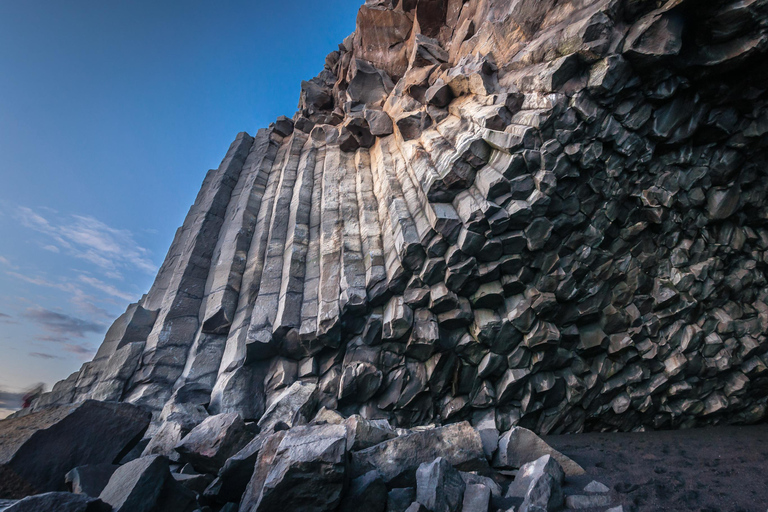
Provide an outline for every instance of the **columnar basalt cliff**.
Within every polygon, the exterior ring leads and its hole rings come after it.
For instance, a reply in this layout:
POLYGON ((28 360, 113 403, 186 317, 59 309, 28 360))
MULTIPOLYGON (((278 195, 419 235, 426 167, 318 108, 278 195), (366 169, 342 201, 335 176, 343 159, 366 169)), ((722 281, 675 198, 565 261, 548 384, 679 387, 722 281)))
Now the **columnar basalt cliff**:
POLYGON ((406 426, 490 421, 500 432, 518 424, 540 433, 671 428, 762 421, 768 406, 768 265, 768 85, 768 2, 761 0, 468 0, 373 0, 359 8, 356 31, 328 56, 320 75, 301 84, 299 112, 251 135, 239 133, 218 169, 210 171, 148 294, 116 320, 94 360, 42 397, 34 409, 92 399, 130 402, 154 412, 146 453, 170 454, 178 440, 210 415, 233 412, 263 428, 297 426, 323 408, 406 426), (276 411, 289 406, 299 412, 287 423, 276 411))

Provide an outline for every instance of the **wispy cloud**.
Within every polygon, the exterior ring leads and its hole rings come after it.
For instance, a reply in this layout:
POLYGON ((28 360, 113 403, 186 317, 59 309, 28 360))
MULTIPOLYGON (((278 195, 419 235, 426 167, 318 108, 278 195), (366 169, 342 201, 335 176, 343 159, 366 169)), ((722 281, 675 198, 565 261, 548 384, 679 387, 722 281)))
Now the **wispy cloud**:
POLYGON ((18 267, 12 264, 10 260, 6 257, 0 256, 0 264, 12 269, 17 269, 18 267))
POLYGON ((24 312, 23 316, 37 323, 44 330, 56 336, 60 336, 62 342, 69 341, 72 337, 81 338, 85 338, 88 333, 102 333, 106 326, 93 322, 43 308, 29 308, 24 312))
POLYGON ((61 359, 61 356, 55 355, 50 353, 36 352, 31 352, 30 351, 29 356, 41 359, 48 360, 57 359, 61 359))
POLYGON ((41 214, 27 207, 18 207, 17 216, 23 225, 48 236, 53 243, 46 246, 65 250, 68 254, 88 261, 107 271, 114 272, 120 268, 135 269, 151 275, 158 270, 149 258, 150 252, 135 241, 130 231, 111 227, 95 218, 89 216, 73 215, 50 220, 41 214))
POLYGON ((6 274, 31 284, 58 289, 67 292, 73 292, 74 290, 72 284, 65 281, 53 281, 41 276, 32 276, 13 271, 6 271, 6 274))
MULTIPOLYGON (((90 316, 94 316, 106 319, 112 319, 117 315, 95 304, 99 303, 109 302, 113 304, 116 302, 113 299, 101 300, 84 292, 78 285, 67 279, 61 279, 55 281, 42 276, 28 275, 13 271, 6 271, 6 274, 28 283, 59 290, 70 294, 70 302, 77 307, 78 310, 90 316)), ((110 295, 119 297, 124 300, 130 300, 135 298, 129 294, 121 292, 113 287, 96 279, 97 282, 102 284, 112 292, 121 294, 116 296, 115 293, 109 293, 110 295)), ((82 281, 94 286, 94 285, 85 280, 82 281)), ((80 276, 89 279, 87 276, 80 276)))
POLYGON ((114 286, 95 278, 84 275, 80 275, 79 280, 107 294, 124 300, 131 301, 137 299, 134 295, 121 291, 114 286))
POLYGON ((79 356, 84 359, 89 359, 95 354, 95 350, 92 347, 78 344, 70 344, 68 343, 63 345, 64 350, 79 356))
POLYGON ((13 316, 7 314, 2 312, 0 312, 0 323, 5 324, 17 324, 20 323, 16 321, 13 316))

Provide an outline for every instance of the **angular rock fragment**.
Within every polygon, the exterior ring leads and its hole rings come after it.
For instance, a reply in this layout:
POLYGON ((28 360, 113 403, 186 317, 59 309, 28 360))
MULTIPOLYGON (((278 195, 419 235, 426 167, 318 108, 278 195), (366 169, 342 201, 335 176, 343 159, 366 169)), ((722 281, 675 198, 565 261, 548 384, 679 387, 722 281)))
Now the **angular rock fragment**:
POLYGON ((435 512, 450 512, 454 510, 458 510, 462 502, 466 485, 458 471, 451 466, 445 459, 439 457, 430 463, 422 463, 416 471, 417 491, 417 501, 422 504, 429 510, 435 512))
POLYGON ((379 474, 374 470, 363 475, 351 481, 338 510, 348 512, 360 511, 381 512, 385 511, 388 496, 387 489, 379 474))
POLYGON ((513 427, 502 435, 499 441, 499 447, 494 462, 494 467, 520 468, 525 464, 536 460, 545 455, 550 455, 558 464, 567 476, 575 476, 584 474, 584 469, 571 459, 552 448, 533 432, 523 427, 513 427))
POLYGON ((333 510, 341 501, 345 475, 346 429, 344 425, 295 426, 283 436, 274 439, 272 446, 261 448, 266 451, 264 455, 260 454, 253 476, 240 504, 240 511, 255 511, 299 508, 309 511, 333 510))
POLYGON ((359 476, 375 468, 387 484, 396 481, 412 481, 420 464, 432 461, 440 456, 451 465, 460 468, 483 468, 485 458, 481 439, 475 430, 467 423, 458 423, 452 425, 420 431, 415 431, 378 444, 366 449, 352 453, 350 470, 353 476, 359 476))
POLYGON ((281 422, 289 427, 308 422, 314 413, 317 402, 317 385, 297 381, 274 398, 258 422, 258 426, 261 432, 271 432, 281 422))
POLYGON ((490 503, 491 491, 489 487, 481 484, 470 484, 465 487, 461 511, 466 512, 487 512, 490 503))
POLYGON ((509 492, 515 496, 520 496, 522 487, 527 487, 523 495, 524 501, 520 507, 520 511, 533 512, 539 510, 544 510, 551 512, 561 509, 564 501, 561 486, 564 479, 563 471, 557 462, 552 459, 548 454, 535 461, 527 464, 520 468, 518 475, 509 492))
POLYGON ((246 445, 254 436, 253 429, 246 426, 242 419, 237 413, 227 413, 209 417, 197 426, 178 443, 175 448, 180 454, 183 461, 192 464, 198 472, 209 473, 217 473, 229 457, 233 455, 246 445))
POLYGON ((100 499, 111 506, 115 512, 124 512, 133 511, 140 512, 158 510, 166 510, 170 512, 186 512, 191 509, 195 498, 195 494, 184 488, 173 479, 169 470, 168 459, 162 456, 154 455, 140 458, 123 465, 114 472, 109 482, 100 495, 100 499))
POLYGON ((108 504, 100 500, 100 499, 80 494, 72 494, 64 492, 50 492, 27 497, 2 510, 5 512, 112 512, 112 507, 108 504))
POLYGON ((0 498, 20 498, 38 492, 65 490, 65 474, 76 467, 91 464, 110 464, 120 459, 139 439, 149 424, 150 414, 137 407, 126 403, 105 403, 89 400, 79 404, 53 407, 20 417, 3 420, 0 425, 0 470, 5 475, 0 484, 0 498))

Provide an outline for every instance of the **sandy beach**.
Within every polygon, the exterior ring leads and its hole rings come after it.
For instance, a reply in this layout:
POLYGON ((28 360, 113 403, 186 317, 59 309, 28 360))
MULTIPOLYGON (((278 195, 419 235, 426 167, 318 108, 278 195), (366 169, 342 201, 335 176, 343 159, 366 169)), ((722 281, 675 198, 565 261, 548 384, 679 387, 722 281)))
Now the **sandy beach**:
POLYGON ((637 433, 595 433, 546 437, 547 442, 582 465, 588 474, 569 481, 569 493, 575 493, 592 480, 597 480, 607 485, 626 512, 694 511, 699 512, 764 512, 768 507, 768 425, 755 426, 719 427, 686 430, 637 433))

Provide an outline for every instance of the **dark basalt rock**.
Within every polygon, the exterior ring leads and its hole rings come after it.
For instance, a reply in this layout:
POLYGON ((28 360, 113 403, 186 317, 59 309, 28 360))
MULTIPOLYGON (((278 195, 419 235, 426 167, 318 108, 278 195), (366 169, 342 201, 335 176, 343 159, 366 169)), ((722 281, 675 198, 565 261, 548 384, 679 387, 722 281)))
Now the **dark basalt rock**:
POLYGON ((119 466, 111 464, 94 464, 74 468, 65 475, 65 481, 72 493, 79 494, 84 494, 93 497, 98 497, 106 486, 113 473, 117 470, 119 466))
POLYGON ((447 512, 458 510, 463 500, 466 485, 458 471, 451 466, 445 459, 439 457, 430 463, 422 463, 417 470, 416 474, 417 488, 417 501, 422 504, 429 510, 435 512, 447 512))
POLYGON ((195 507, 195 494, 176 483, 169 470, 168 459, 162 456, 155 455, 137 459, 122 466, 114 472, 109 482, 100 495, 100 499, 111 506, 115 512, 148 512, 156 510, 161 510, 169 512, 191 512, 195 507))
POLYGON ((63 492, 51 492, 27 497, 2 510, 5 512, 112 512, 111 506, 96 498, 79 494, 74 494, 63 492))
POLYGON ((57 491, 66 489, 65 474, 76 467, 91 464, 110 464, 116 461, 139 440, 149 423, 151 415, 135 406, 125 403, 105 403, 89 400, 79 404, 54 407, 22 416, 0 421, 0 496, 4 498, 19 498, 42 491, 57 491))
POLYGON ((443 427, 413 432, 378 444, 369 448, 352 453, 350 471, 354 478, 375 469, 380 473, 385 482, 414 483, 415 473, 420 464, 433 461, 438 457, 443 457, 449 464, 463 468, 481 469, 487 467, 480 437, 468 423, 461 423, 443 427))
POLYGON ((272 455, 260 454, 253 477, 243 498, 240 511, 273 511, 298 508, 309 511, 333 510, 340 503, 344 484, 346 445, 346 428, 342 425, 297 426, 278 438, 268 447, 263 447, 272 455))
POLYGON ((374 470, 351 481, 338 510, 344 512, 382 512, 386 509, 388 495, 386 486, 378 473, 374 470))
POLYGON ((190 432, 176 445, 175 449, 181 456, 182 461, 190 463, 199 472, 216 473, 228 459, 246 445, 254 437, 254 429, 247 426, 237 413, 226 413, 207 418, 190 432))

